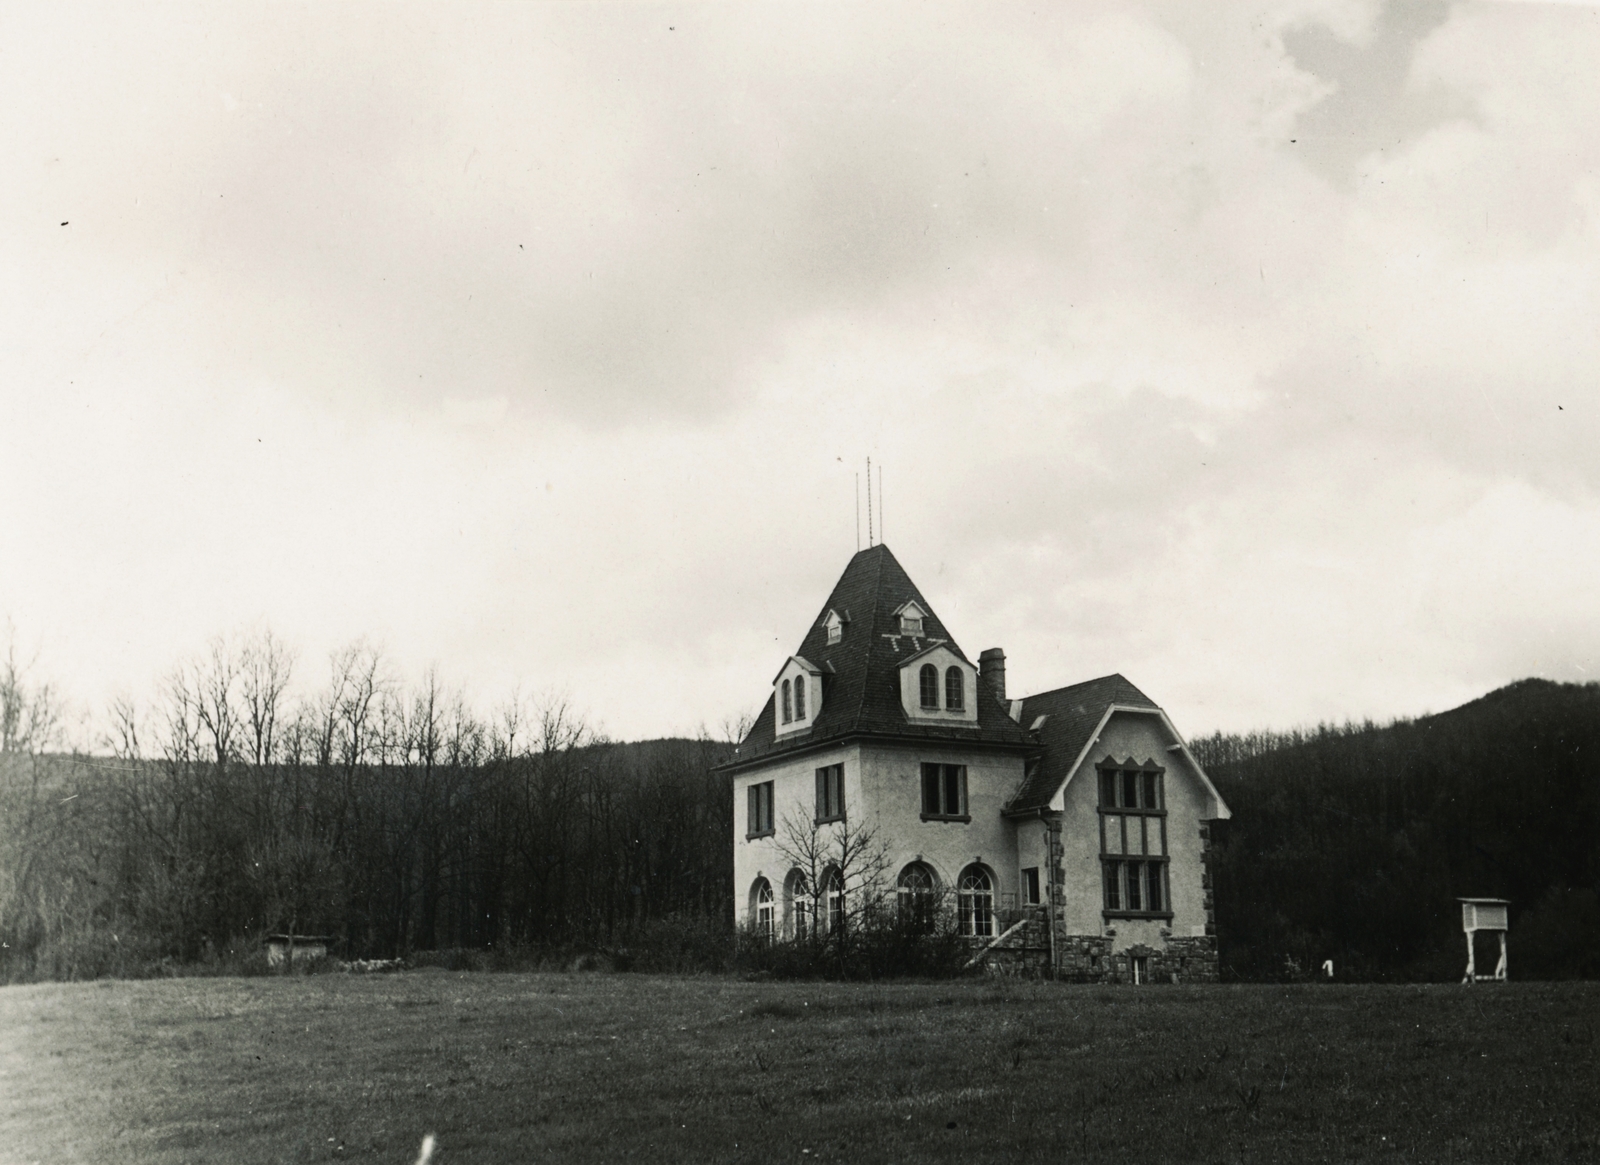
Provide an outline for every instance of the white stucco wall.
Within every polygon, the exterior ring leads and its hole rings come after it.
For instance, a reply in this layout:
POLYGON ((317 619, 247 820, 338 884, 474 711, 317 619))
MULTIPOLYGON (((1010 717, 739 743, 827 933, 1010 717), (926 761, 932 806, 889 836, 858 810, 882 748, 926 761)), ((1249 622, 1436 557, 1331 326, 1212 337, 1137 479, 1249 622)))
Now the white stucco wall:
POLYGON ((1168 751, 1175 742, 1155 714, 1117 713, 1112 716, 1073 777, 1058 796, 1056 805, 1063 810, 1063 847, 1065 926, 1067 934, 1102 934, 1106 926, 1100 868, 1098 763, 1108 757, 1117 761, 1153 759, 1165 768, 1163 784, 1167 814, 1168 881, 1173 918, 1169 921, 1119 918, 1111 922, 1116 931, 1113 951, 1140 944, 1159 948, 1165 944, 1160 930, 1166 926, 1175 937, 1205 934, 1202 851, 1199 828, 1211 802, 1202 780, 1179 751, 1168 751))
POLYGON ((997 894, 1017 894, 1018 886, 1014 827, 1000 815, 1004 803, 1021 782, 1022 759, 942 742, 925 745, 867 745, 862 748, 863 787, 880 837, 887 843, 894 876, 908 863, 921 859, 935 870, 944 888, 953 891, 963 868, 979 861, 995 875, 997 894), (965 764, 967 772, 969 822, 921 820, 921 763, 965 764))
MULTIPOLYGON (((944 887, 953 891, 962 869, 978 860, 994 874, 997 895, 1019 895, 1019 868, 1013 824, 1000 816, 1003 803, 1015 791, 1022 777, 1022 758, 942 743, 925 745, 850 744, 772 763, 734 778, 734 894, 736 923, 743 925, 748 918, 751 888, 758 877, 766 877, 774 888, 780 931, 784 925, 783 885, 792 865, 781 853, 786 819, 809 825, 815 814, 815 769, 836 763, 844 765, 845 811, 853 826, 872 826, 889 853, 891 882, 906 864, 920 859, 934 869, 944 887), (921 820, 921 763, 966 764, 970 822, 921 820), (775 836, 747 840, 747 789, 751 784, 773 780, 775 836)), ((1043 864, 1042 858, 1024 864, 1043 864)))
POLYGON ((778 926, 784 926, 783 886, 792 864, 782 856, 786 820, 797 822, 807 829, 815 814, 816 800, 815 769, 834 764, 844 765, 844 797, 846 817, 853 817, 862 810, 860 749, 854 744, 814 752, 798 758, 780 758, 757 770, 739 774, 734 779, 734 888, 735 924, 742 925, 748 920, 750 891, 758 876, 770 880, 778 908, 778 926), (748 786, 771 780, 774 784, 773 811, 775 834, 768 837, 747 839, 748 786))

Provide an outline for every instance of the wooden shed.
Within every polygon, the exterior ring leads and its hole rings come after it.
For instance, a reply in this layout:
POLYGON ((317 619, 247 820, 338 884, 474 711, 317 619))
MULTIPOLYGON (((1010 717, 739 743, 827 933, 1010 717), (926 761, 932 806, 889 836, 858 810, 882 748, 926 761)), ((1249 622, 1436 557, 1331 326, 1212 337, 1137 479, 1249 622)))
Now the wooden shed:
POLYGON ((333 940, 330 936, 277 934, 267 935, 265 942, 269 967, 280 967, 325 958, 333 940))

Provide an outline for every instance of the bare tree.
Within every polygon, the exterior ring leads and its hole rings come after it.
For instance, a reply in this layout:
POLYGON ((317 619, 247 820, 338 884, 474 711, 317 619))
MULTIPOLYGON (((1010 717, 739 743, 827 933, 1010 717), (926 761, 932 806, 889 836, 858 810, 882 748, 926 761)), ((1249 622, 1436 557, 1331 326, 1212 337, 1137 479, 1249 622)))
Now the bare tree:
POLYGON ((109 711, 110 726, 103 739, 104 746, 110 750, 113 756, 123 760, 136 760, 141 758, 141 752, 138 710, 134 700, 126 694, 119 694, 113 698, 109 711))
POLYGON ((277 760, 278 730, 282 698, 292 675, 294 654, 269 628, 247 642, 241 653, 241 693, 250 757, 257 767, 277 760))
POLYGON ((801 871, 810 918, 814 919, 812 940, 844 948, 854 935, 886 918, 886 903, 889 897, 888 876, 892 865, 888 849, 873 826, 847 819, 819 824, 802 803, 798 803, 784 818, 776 846, 787 867, 801 871))
POLYGON ((26 663, 18 664, 15 629, 8 619, 5 659, 0 665, 0 752, 42 752, 55 743, 61 728, 61 707, 56 691, 50 683, 28 684, 28 673, 37 662, 37 654, 26 663))

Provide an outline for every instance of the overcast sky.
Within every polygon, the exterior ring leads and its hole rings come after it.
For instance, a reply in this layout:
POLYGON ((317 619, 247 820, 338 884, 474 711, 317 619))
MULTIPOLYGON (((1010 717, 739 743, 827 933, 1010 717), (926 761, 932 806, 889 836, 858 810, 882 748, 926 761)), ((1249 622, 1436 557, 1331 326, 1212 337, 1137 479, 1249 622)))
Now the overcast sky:
POLYGON ((268 626, 296 647, 302 688, 324 683, 329 650, 364 635, 409 679, 431 664, 486 708, 510 693, 561 690, 617 738, 687 732, 757 708, 856 547, 856 480, 866 456, 883 469, 888 543, 968 654, 1003 645, 1014 696, 1120 670, 1190 733, 1439 711, 1522 676, 1600 679, 1600 8, 1569 3, 1274 5, 661 6, 4 6, 0 66, 0 602, 24 657, 93 717, 118 691, 149 699, 163 674, 214 636, 268 626))

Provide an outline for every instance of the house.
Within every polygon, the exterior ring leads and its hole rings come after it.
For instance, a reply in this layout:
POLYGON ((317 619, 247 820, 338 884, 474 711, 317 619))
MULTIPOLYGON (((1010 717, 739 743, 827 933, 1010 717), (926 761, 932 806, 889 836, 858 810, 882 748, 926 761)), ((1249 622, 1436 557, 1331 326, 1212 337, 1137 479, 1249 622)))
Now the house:
POLYGON ((842 924, 854 893, 907 908, 933 901, 950 910, 982 959, 1087 982, 1207 981, 1218 975, 1209 857, 1210 823, 1230 816, 1227 807, 1161 707, 1121 675, 1111 675, 1018 700, 1006 692, 1004 652, 989 648, 973 664, 886 546, 880 544, 855 554, 794 653, 776 670, 771 696, 725 769, 733 776, 735 909, 739 924, 776 940, 842 924), (853 839, 870 838, 872 855, 846 854, 853 839))

